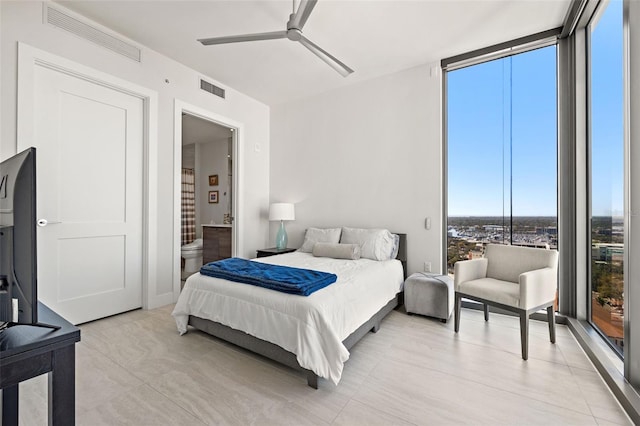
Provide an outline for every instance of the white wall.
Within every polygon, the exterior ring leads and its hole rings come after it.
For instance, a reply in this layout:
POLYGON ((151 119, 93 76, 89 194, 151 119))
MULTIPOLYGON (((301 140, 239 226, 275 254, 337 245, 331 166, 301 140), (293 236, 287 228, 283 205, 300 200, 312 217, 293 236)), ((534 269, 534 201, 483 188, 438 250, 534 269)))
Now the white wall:
POLYGON ((195 157, 195 146, 194 142, 189 144, 183 145, 182 150, 182 156, 181 160, 182 164, 182 168, 193 169, 194 171, 196 166, 195 157))
MULTIPOLYGON (((227 191, 228 179, 228 150, 229 140, 227 138, 205 143, 199 144, 196 172, 199 184, 199 188, 197 197, 198 201, 199 219, 198 228, 201 228, 200 224, 207 224, 214 223, 219 224, 223 223, 224 218, 224 214, 228 212, 228 203, 229 199, 227 191), (208 191, 218 191, 218 203, 208 203, 208 191), (209 186, 209 175, 218 174, 218 186, 209 186)), ((201 235, 201 229, 199 229, 196 234, 201 235)))
MULTIPOLYGON (((302 242, 304 229, 311 226, 323 227, 332 226, 381 227, 408 234, 409 273, 423 269, 423 262, 430 261, 434 271, 441 271, 442 261, 442 223, 441 84, 440 71, 435 65, 436 75, 431 78, 429 66, 421 66, 309 98, 273 107, 271 113, 270 202, 295 202, 296 220, 287 224, 290 247, 298 247, 302 242), (431 230, 424 229, 425 217, 431 217, 431 230)), ((270 226, 270 244, 274 241, 277 223, 270 226)))
POLYGON ((243 153, 239 177, 243 184, 241 198, 244 210, 238 213, 242 216, 244 227, 243 253, 238 255, 250 256, 255 254, 255 250, 267 245, 268 223, 260 218, 260 213, 268 207, 269 180, 269 107, 257 101, 221 84, 226 90, 226 100, 221 99, 199 89, 198 84, 199 73, 151 50, 142 47, 142 62, 138 63, 69 33, 42 23, 42 3, 29 1, 0 1, 0 71, 1 83, 0 118, 0 159, 16 153, 17 57, 17 45, 18 41, 74 61, 158 92, 159 98, 158 112, 157 169, 158 206, 157 229, 158 253, 156 277, 158 295, 173 292, 172 271, 174 267, 173 248, 174 125, 174 102, 176 98, 243 124, 245 146, 240 147, 243 153), (261 145, 261 152, 256 152, 253 148, 257 144, 261 145))

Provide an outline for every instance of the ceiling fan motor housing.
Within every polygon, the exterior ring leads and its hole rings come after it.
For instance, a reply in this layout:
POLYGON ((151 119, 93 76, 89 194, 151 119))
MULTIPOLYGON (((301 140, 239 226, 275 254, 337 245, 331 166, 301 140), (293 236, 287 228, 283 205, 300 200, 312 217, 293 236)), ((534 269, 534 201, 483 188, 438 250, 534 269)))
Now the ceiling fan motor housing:
POLYGON ((300 41, 302 37, 302 33, 299 29, 293 28, 287 30, 287 34, 286 35, 289 40, 294 41, 300 41))
POLYGON ((295 41, 299 41, 301 37, 302 33, 300 28, 297 27, 294 23, 295 14, 293 13, 289 15, 289 19, 287 23, 287 38, 290 40, 295 41))

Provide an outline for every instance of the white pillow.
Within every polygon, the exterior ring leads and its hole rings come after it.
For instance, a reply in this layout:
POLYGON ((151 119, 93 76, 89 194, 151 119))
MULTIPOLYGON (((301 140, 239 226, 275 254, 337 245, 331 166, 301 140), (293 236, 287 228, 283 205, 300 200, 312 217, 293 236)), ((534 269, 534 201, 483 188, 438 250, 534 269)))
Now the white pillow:
POLYGON ((319 242, 314 245, 312 253, 314 257, 327 257, 337 259, 343 259, 358 260, 361 256, 361 247, 357 244, 340 244, 319 242))
POLYGON ((320 242, 335 243, 340 243, 341 228, 329 228, 325 229, 317 228, 308 228, 306 231, 305 238, 302 246, 297 251, 311 253, 316 242, 320 242))
POLYGON ((351 228, 343 227, 340 242, 344 244, 358 244, 361 248, 361 257, 376 260, 388 260, 393 258, 392 256, 396 250, 397 245, 396 238, 392 233, 385 229, 371 229, 351 228))
POLYGON ((400 237, 398 234, 392 234, 394 238, 394 246, 392 252, 390 256, 390 259, 396 259, 399 251, 400 237))

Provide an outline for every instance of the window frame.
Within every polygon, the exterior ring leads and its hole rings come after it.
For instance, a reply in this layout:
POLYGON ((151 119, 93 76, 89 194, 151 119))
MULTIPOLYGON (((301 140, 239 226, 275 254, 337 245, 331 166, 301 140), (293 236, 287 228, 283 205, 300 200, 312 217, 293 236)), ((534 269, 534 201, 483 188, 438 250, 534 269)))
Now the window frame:
MULTIPOLYGON (((586 178, 587 184, 587 204, 586 208, 587 220, 587 244, 589 252, 586 264, 586 303, 587 314, 586 319, 589 324, 599 335, 616 356, 623 360, 625 349, 621 352, 610 340, 608 336, 593 322, 592 300, 592 293, 593 289, 592 276, 593 272, 591 251, 593 243, 592 236, 593 229, 592 225, 593 217, 592 205, 593 199, 593 158, 592 151, 593 143, 592 124, 594 116, 592 108, 593 101, 592 86, 592 64, 592 48, 593 44, 592 40, 593 32, 598 23, 611 3, 610 1, 603 1, 598 3, 583 29, 585 37, 585 56, 586 78, 585 84, 586 104, 586 136, 587 170, 586 178)), ((624 272, 624 285, 623 298, 626 302, 627 288, 627 281, 626 272, 624 272)), ((626 223, 625 226, 625 241, 624 268, 627 269, 626 223)), ((623 107, 623 128, 628 120, 625 116, 625 112, 623 107)), ((627 149, 625 148, 623 161, 627 163, 627 149)), ((624 340, 626 341, 626 327, 623 323, 624 340)), ((623 180, 623 185, 627 185, 626 171, 623 180)), ((626 144, 626 136, 623 136, 623 144, 626 144)), ((623 8, 623 27, 625 21, 623 8)), ((625 67, 623 62, 622 67, 625 67)))

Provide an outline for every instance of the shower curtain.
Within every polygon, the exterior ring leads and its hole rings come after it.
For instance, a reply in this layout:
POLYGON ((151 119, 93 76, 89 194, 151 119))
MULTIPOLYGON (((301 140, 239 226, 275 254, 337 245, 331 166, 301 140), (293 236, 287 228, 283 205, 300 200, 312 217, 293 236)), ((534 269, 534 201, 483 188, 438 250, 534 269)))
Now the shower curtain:
POLYGON ((181 204, 182 208, 181 235, 181 246, 192 242, 195 240, 195 179, 193 169, 182 169, 182 200, 181 204))

